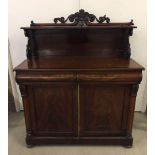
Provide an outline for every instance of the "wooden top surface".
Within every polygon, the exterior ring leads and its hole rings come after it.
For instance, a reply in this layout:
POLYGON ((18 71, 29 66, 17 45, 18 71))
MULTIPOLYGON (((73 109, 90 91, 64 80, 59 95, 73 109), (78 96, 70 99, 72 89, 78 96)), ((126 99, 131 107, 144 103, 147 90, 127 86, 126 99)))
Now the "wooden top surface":
POLYGON ((21 29, 30 29, 35 30, 44 29, 42 30, 51 29, 106 29, 110 28, 110 29, 125 28, 138 28, 135 26, 121 25, 121 24, 119 25, 92 25, 91 27, 91 25, 83 27, 79 26, 65 25, 59 25, 45 26, 41 26, 27 27, 21 27, 21 29))
POLYGON ((143 70, 144 68, 133 60, 131 59, 128 60, 116 58, 109 58, 86 56, 81 57, 79 56, 57 56, 53 56, 51 57, 46 57, 36 58, 32 60, 26 60, 24 61, 13 70, 18 71, 24 71, 31 70, 36 71, 59 70, 143 70))

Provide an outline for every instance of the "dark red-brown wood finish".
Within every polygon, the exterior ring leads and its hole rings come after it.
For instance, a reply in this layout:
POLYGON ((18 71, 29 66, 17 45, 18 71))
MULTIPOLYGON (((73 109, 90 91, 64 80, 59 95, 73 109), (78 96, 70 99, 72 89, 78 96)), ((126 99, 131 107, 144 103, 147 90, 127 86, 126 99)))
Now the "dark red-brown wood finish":
POLYGON ((16 80, 19 85, 23 100, 26 128, 27 135, 26 142, 28 146, 44 144, 93 144, 116 145, 132 146, 132 127, 136 95, 138 90, 138 85, 142 79, 142 73, 143 67, 130 58, 131 50, 130 51, 129 37, 132 33, 134 26, 133 21, 126 23, 110 23, 110 19, 105 16, 98 18, 94 15, 81 10, 65 19, 64 17, 54 19, 55 24, 37 23, 31 22, 31 27, 24 27, 25 34, 28 38, 27 51, 27 59, 15 68, 16 74, 16 80), (72 22, 67 25, 67 21, 72 22), (94 24, 94 21, 99 22, 94 24))

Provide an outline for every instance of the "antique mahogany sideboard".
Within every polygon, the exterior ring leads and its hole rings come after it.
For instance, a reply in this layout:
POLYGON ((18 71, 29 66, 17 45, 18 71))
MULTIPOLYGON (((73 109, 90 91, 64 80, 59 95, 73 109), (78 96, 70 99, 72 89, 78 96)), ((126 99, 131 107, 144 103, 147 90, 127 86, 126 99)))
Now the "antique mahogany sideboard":
POLYGON ((63 17, 54 19, 54 23, 34 23, 32 20, 30 27, 22 27, 28 40, 27 49, 27 59, 15 68, 16 74, 16 80, 19 85, 23 101, 26 127, 26 142, 28 146, 46 144, 94 144, 115 145, 132 146, 133 141, 132 134, 132 128, 136 95, 138 90, 138 86, 142 79, 142 73, 143 67, 130 58, 131 52, 129 41, 129 36, 132 36, 134 26, 133 21, 125 23, 110 23, 110 18, 103 16, 98 18, 94 15, 82 10, 65 18, 63 17))

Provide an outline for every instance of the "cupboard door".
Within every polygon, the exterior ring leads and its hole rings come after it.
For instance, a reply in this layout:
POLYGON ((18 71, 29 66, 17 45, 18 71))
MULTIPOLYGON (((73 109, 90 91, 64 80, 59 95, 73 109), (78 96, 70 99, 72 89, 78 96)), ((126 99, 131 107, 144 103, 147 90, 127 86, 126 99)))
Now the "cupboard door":
POLYGON ((61 83, 39 84, 35 84, 28 86, 31 98, 31 111, 32 129, 33 135, 42 136, 76 136, 77 134, 77 102, 76 104, 77 96, 77 86, 73 83, 67 83, 59 82, 61 83))
POLYGON ((114 84, 92 83, 81 83, 79 86, 80 106, 79 104, 80 114, 80 124, 79 122, 80 130, 80 136, 122 136, 126 134, 127 126, 128 105, 129 105, 130 86, 128 85, 114 84))

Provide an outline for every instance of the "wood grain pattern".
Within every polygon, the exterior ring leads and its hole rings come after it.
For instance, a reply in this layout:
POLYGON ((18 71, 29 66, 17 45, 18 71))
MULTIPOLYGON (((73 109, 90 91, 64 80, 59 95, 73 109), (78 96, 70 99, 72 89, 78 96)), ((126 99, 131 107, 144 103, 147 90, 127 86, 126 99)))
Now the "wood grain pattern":
POLYGON ((34 85, 28 86, 30 94, 31 102, 31 113, 33 121, 32 128, 34 136, 35 135, 41 135, 43 136, 48 135, 59 136, 61 135, 72 136, 77 134, 76 129, 76 124, 77 118, 76 120, 77 114, 77 110, 76 105, 77 107, 76 90, 76 85, 73 83, 54 83, 52 84, 46 84, 34 85))
POLYGON ((97 29, 91 30, 86 30, 78 29, 76 30, 55 30, 57 31, 49 30, 41 30, 44 31, 39 30, 35 30, 35 34, 36 38, 35 41, 37 49, 36 51, 38 56, 42 56, 59 55, 71 55, 75 56, 86 55, 101 55, 105 57, 109 57, 109 55, 115 57, 119 57, 123 54, 121 53, 128 51, 128 42, 125 40, 129 39, 127 34, 125 39, 126 30, 122 31, 118 29, 110 30, 95 30, 97 29), (105 36, 104 38, 101 36, 105 36), (59 44, 59 46, 56 45, 59 44))
POLYGON ((69 55, 76 56, 88 56, 92 55, 92 56, 115 57, 119 57, 123 58, 128 59, 130 58, 131 52, 129 41, 129 36, 133 36, 132 35, 133 28, 136 28, 133 23, 133 21, 125 23, 110 23, 109 25, 110 20, 108 17, 104 16, 97 19, 95 15, 88 13, 81 9, 80 11, 76 13, 71 15, 65 20, 64 16, 60 18, 55 18, 54 22, 56 23, 59 21, 63 24, 48 24, 34 23, 32 20, 30 27, 22 27, 25 33, 25 36, 28 37, 27 52, 27 58, 30 59, 37 56, 39 57, 46 56, 71 56, 69 55), (72 25, 64 24, 68 19, 74 23, 72 25), (90 23, 95 20, 100 24, 90 23), (106 21, 107 23, 106 25, 102 22, 106 21))
POLYGON ((46 84, 34 85, 29 86, 29 91, 31 95, 30 97, 31 99, 31 113, 33 121, 32 127, 34 136, 35 135, 42 136, 72 136, 76 136, 77 134, 77 112, 76 89, 76 85, 73 83, 54 83, 50 84, 46 84))
POLYGON ((132 59, 128 60, 123 59, 119 58, 106 58, 98 56, 54 56, 49 57, 45 56, 45 57, 38 58, 38 57, 31 60, 32 61, 26 60, 24 61, 13 70, 24 71, 28 71, 26 72, 35 71, 53 71, 62 70, 66 72, 67 70, 69 71, 84 70, 82 71, 93 70, 97 71, 108 70, 113 70, 111 71, 118 70, 128 71, 131 70, 138 70, 140 71, 144 69, 143 67, 133 60, 132 59))
POLYGON ((116 85, 118 84, 113 85, 109 84, 93 83, 84 83, 80 84, 80 115, 81 121, 80 119, 81 124, 80 129, 80 135, 83 136, 107 136, 125 135, 125 130, 122 129, 122 124, 123 124, 122 120, 126 122, 127 118, 123 118, 123 114, 124 110, 127 110, 128 108, 129 103, 125 102, 124 102, 129 95, 129 91, 126 90, 129 89, 129 85, 116 85), (128 92, 127 96, 123 95, 127 92, 128 92))
POLYGON ((26 137, 26 143, 29 145, 54 144, 95 144, 132 146, 133 141, 132 134, 132 126, 136 95, 138 89, 138 85, 142 79, 142 73, 143 67, 130 58, 131 52, 129 41, 129 36, 132 36, 132 32, 135 27, 133 21, 125 23, 102 23, 107 17, 97 19, 94 15, 84 12, 81 14, 80 12, 67 17, 74 23, 64 24, 67 19, 61 18, 54 19, 56 23, 60 20, 61 24, 45 23, 37 23, 31 22, 31 27, 23 27, 25 35, 28 39, 27 50, 27 59, 15 68, 16 74, 16 80, 19 85, 23 100, 27 136, 26 137), (90 23, 96 19, 100 23, 90 23))

